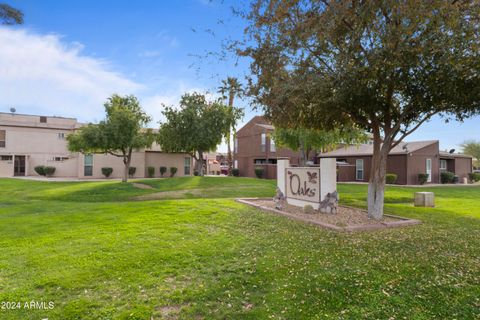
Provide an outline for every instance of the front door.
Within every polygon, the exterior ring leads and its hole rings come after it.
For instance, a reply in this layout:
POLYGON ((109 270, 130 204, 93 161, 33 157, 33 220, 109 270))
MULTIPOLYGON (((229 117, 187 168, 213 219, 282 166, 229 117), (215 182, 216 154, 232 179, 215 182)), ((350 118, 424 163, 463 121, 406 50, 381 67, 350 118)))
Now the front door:
POLYGON ((431 182, 432 180, 432 160, 430 159, 426 159, 426 174, 428 175, 427 182, 431 182))
POLYGON ((19 156, 15 155, 14 158, 14 176, 25 176, 25 167, 26 169, 25 162, 25 156, 19 156))

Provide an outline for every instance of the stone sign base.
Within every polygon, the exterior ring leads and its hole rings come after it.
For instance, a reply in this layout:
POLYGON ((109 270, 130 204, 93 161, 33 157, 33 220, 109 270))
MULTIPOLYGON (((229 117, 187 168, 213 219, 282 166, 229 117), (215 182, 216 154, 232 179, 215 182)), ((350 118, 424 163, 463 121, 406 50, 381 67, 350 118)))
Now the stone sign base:
POLYGON ((379 221, 368 218, 366 210, 345 206, 339 206, 337 214, 305 213, 302 208, 287 204, 281 211, 275 208, 276 204, 272 198, 247 198, 245 199, 237 199, 238 202, 252 206, 265 211, 280 215, 324 228, 342 232, 370 231, 389 228, 394 228, 420 224, 421 220, 409 219, 392 215, 385 214, 383 219, 379 221))

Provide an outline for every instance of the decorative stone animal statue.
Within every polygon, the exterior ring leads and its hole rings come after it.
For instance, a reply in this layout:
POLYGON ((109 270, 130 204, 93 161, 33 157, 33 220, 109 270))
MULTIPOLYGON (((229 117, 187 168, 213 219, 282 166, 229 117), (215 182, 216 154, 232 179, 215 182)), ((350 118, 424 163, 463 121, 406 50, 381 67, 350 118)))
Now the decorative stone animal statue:
POLYGON ((283 210, 285 207, 285 197, 282 191, 277 187, 276 190, 276 194, 273 200, 275 203, 275 208, 278 210, 283 210))
POLYGON ((330 214, 336 214, 338 210, 338 203, 339 197, 337 191, 333 191, 335 192, 329 193, 326 195, 324 200, 320 202, 320 212, 330 214))

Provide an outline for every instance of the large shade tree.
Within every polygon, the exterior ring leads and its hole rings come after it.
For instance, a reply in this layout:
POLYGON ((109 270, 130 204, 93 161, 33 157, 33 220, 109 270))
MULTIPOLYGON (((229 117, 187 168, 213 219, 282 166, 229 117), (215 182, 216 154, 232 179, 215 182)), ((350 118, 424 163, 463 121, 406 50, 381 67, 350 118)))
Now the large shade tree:
POLYGON ((166 106, 163 113, 167 121, 161 123, 157 138, 158 142, 163 150, 167 152, 188 152, 196 161, 196 169, 199 174, 203 176, 204 158, 204 153, 215 150, 231 127, 232 119, 232 114, 227 106, 220 99, 209 103, 203 94, 197 93, 185 94, 181 97, 179 109, 166 106))
POLYGON ((232 122, 230 126, 227 131, 225 139, 227 143, 227 154, 228 172, 230 176, 233 166, 233 160, 231 146, 231 142, 232 130, 234 139, 235 139, 236 135, 236 126, 237 122, 243 115, 243 110, 234 107, 234 98, 243 96, 243 89, 241 84, 236 77, 228 77, 222 81, 222 83, 218 90, 224 99, 228 100, 229 111, 232 115, 232 122))
POLYGON ((369 138, 364 132, 353 127, 343 130, 337 130, 324 131, 300 127, 298 128, 277 128, 273 131, 272 136, 277 146, 284 147, 300 152, 300 165, 305 166, 313 151, 322 152, 328 151, 334 148, 340 144, 344 144, 346 145, 366 142, 369 138))
POLYGON ((469 155, 473 156, 476 160, 477 161, 473 164, 477 167, 480 167, 480 141, 473 140, 470 140, 463 142, 461 146, 462 148, 462 152, 469 155))
POLYGON ((108 154, 122 159, 124 165, 123 182, 127 182, 129 170, 131 163, 133 151, 150 147, 154 141, 154 135, 151 129, 145 129, 146 126, 152 119, 143 111, 137 98, 131 95, 125 96, 121 96, 114 94, 107 101, 104 105, 106 116, 105 120, 101 121, 97 124, 89 124, 81 128, 74 133, 67 136, 68 146, 70 151, 88 154, 96 153, 101 154, 108 154))
POLYGON ((4 3, 0 3, 0 23, 4 25, 8 25, 23 24, 24 20, 24 16, 22 12, 19 10, 10 6, 10 5, 4 3))
POLYGON ((256 0, 245 14, 248 23, 246 42, 239 50, 240 54, 252 58, 250 93, 258 104, 264 106, 266 113, 276 126, 289 127, 304 126, 310 128, 327 130, 355 125, 370 132, 373 138, 373 155, 368 191, 368 212, 371 217, 380 219, 383 214, 387 156, 392 149, 424 123, 436 115, 449 119, 462 120, 480 113, 480 40, 479 35, 480 1, 426 1, 404 0, 370 1, 295 1, 256 0))

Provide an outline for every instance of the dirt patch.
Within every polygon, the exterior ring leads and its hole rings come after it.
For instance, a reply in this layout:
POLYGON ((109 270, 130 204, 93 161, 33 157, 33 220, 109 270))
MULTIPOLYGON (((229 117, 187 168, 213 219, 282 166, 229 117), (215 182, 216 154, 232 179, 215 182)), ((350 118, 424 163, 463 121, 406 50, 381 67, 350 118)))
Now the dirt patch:
POLYGON ((151 186, 146 184, 140 183, 132 183, 133 186, 140 189, 144 189, 148 190, 155 189, 151 186))
POLYGON ((182 307, 181 305, 171 305, 167 306, 164 306, 156 308, 156 309, 160 314, 163 320, 164 319, 177 319, 182 307))
POLYGON ((188 194, 195 196, 199 196, 202 195, 202 189, 189 189, 191 190, 186 190, 166 191, 160 192, 143 195, 134 197, 133 199, 136 200, 157 200, 175 198, 179 198, 184 196, 188 194))
POLYGON ((275 203, 270 199, 237 199, 239 202, 251 205, 260 209, 264 210, 323 227, 339 231, 363 231, 412 225, 422 223, 418 220, 410 219, 389 215, 385 215, 381 220, 375 220, 369 218, 366 211, 361 209, 339 205, 337 214, 323 214, 316 211, 310 214, 304 213, 303 208, 290 205, 287 205, 282 211, 275 209, 275 203))

